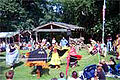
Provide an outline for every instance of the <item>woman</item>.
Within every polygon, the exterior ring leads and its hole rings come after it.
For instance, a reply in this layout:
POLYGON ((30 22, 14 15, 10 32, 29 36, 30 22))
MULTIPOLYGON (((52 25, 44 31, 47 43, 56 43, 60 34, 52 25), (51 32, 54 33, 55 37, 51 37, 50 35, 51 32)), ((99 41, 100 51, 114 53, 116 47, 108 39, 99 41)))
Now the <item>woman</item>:
POLYGON ((13 44, 9 45, 7 45, 6 50, 6 63, 9 67, 10 65, 12 70, 13 68, 14 70, 15 64, 16 63, 20 62, 19 61, 19 51, 17 47, 13 44))
POLYGON ((103 67, 97 67, 97 71, 95 72, 95 76, 94 80, 106 80, 105 74, 102 68, 103 67))
POLYGON ((58 46, 55 42, 55 44, 53 48, 51 61, 49 62, 51 66, 53 66, 57 68, 61 67, 59 66, 60 64, 60 60, 57 50, 58 46))
POLYGON ((68 56, 69 58, 70 56, 70 62, 69 63, 71 67, 73 67, 77 66, 78 61, 76 60, 79 60, 83 57, 81 55, 77 55, 76 48, 75 50, 74 44, 70 44, 70 50, 68 56))

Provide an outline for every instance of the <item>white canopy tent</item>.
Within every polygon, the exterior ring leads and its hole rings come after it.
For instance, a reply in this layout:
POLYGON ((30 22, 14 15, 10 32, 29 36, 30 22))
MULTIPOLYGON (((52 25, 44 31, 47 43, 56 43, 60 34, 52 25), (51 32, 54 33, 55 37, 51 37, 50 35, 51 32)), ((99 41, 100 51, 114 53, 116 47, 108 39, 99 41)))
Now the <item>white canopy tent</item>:
POLYGON ((19 32, 0 32, 0 38, 9 38, 15 36, 17 34, 19 34, 19 32))

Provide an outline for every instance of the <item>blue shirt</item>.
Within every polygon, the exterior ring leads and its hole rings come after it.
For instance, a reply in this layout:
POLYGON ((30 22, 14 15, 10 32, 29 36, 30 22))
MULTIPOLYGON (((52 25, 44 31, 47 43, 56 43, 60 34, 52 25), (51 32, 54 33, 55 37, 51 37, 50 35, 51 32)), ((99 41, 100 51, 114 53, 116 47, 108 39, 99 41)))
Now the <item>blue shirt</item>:
POLYGON ((68 42, 66 39, 61 39, 60 43, 62 47, 63 46, 65 46, 69 43, 68 42))

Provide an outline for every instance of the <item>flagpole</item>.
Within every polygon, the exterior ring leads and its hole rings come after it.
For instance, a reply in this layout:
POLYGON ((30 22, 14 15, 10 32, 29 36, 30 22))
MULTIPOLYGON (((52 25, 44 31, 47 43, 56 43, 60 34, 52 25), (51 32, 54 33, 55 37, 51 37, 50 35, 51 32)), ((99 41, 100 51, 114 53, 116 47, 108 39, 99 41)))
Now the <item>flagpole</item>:
POLYGON ((103 9, 103 18, 102 31, 102 43, 104 43, 104 40, 105 30, 104 26, 105 28, 105 14, 106 4, 106 0, 104 0, 103 9))

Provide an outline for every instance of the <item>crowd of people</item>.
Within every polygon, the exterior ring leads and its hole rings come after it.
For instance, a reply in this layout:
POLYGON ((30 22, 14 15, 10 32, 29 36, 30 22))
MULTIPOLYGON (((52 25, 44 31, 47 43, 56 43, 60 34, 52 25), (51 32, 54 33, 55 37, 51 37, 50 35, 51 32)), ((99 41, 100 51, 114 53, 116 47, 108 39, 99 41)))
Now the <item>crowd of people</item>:
POLYGON ((109 54, 113 53, 113 55, 116 55, 116 59, 120 59, 120 34, 116 35, 116 40, 113 40, 112 39, 111 35, 109 33, 108 36, 106 40, 108 42, 106 44, 102 42, 96 41, 91 38, 90 37, 90 42, 92 43, 88 44, 88 49, 89 53, 93 55, 97 53, 98 53, 103 56, 106 57, 107 54, 109 54), (112 44, 112 40, 113 42, 112 44))
MULTIPOLYGON (((70 60, 69 61, 69 66, 73 67, 77 66, 78 59, 79 60, 80 60, 82 56, 77 54, 75 46, 77 46, 74 43, 70 42, 64 37, 60 40, 59 44, 54 37, 51 42, 47 41, 47 39, 43 39, 40 41, 36 42, 31 38, 29 42, 21 42, 17 44, 11 44, 5 43, 3 40, 0 44, 0 51, 6 51, 6 64, 10 66, 11 68, 11 70, 6 73, 5 74, 7 79, 9 80, 13 78, 14 73, 13 69, 14 71, 15 64, 19 62, 20 52, 19 54, 19 49, 24 50, 30 50, 28 51, 32 52, 40 48, 44 49, 47 53, 47 57, 48 57, 46 64, 47 62, 51 68, 53 67, 58 69, 59 67, 60 69, 61 60, 66 59, 70 60)), ((89 39, 91 43, 89 44, 88 45, 88 52, 93 55, 98 54, 100 56, 106 57, 108 54, 109 53, 114 52, 115 55, 117 60, 120 59, 120 35, 119 33, 116 37, 116 38, 117 39, 113 41, 111 36, 112 35, 108 35, 107 42, 106 44, 98 41, 96 41, 91 38, 89 39), (113 44, 112 45, 112 40, 113 42, 113 44)), ((119 71, 120 65, 120 63, 117 64, 114 58, 112 57, 110 57, 110 60, 108 62, 104 60, 105 59, 100 60, 99 64, 97 65, 95 70, 94 71, 94 77, 89 78, 91 79, 94 78, 94 80, 106 80, 105 74, 106 75, 110 73, 111 74, 120 74, 120 69, 119 71)), ((75 71, 72 72, 72 77, 65 77, 63 72, 60 73, 60 78, 54 78, 50 80, 82 80, 82 78, 78 75, 79 74, 75 71)), ((29 55, 25 54, 24 57, 28 57, 29 59, 29 55)), ((41 65, 37 66, 32 66, 35 67, 43 66, 41 65)))

